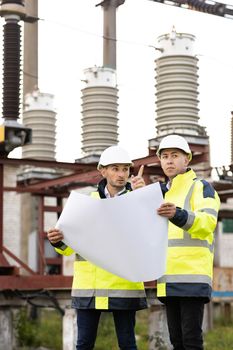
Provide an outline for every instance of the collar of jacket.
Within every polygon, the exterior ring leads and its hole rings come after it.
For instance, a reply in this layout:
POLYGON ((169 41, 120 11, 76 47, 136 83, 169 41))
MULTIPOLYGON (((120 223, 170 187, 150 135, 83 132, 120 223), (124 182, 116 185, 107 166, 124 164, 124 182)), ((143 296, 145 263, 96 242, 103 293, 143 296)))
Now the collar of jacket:
POLYGON ((172 180, 172 184, 171 187, 175 185, 175 186, 179 183, 183 184, 190 181, 191 182, 197 179, 197 177, 194 171, 190 168, 189 167, 185 173, 176 175, 172 180))
MULTIPOLYGON (((174 177, 172 181, 172 183, 173 187, 175 183, 175 185, 181 181, 182 184, 182 181, 188 182, 186 181, 190 180, 192 181, 196 179, 196 175, 194 171, 190 168, 187 168, 186 172, 182 174, 179 174, 174 177)), ((163 195, 165 195, 166 192, 169 191, 170 188, 167 187, 167 184, 169 180, 165 181, 167 182, 160 182, 160 184, 163 195)))
MULTIPOLYGON (((107 184, 107 180, 106 179, 102 179, 99 183, 97 187, 97 190, 100 196, 101 199, 106 198, 104 190, 107 184)), ((125 186, 126 190, 125 191, 121 193, 121 195, 129 191, 132 191, 131 185, 128 181, 125 186)))

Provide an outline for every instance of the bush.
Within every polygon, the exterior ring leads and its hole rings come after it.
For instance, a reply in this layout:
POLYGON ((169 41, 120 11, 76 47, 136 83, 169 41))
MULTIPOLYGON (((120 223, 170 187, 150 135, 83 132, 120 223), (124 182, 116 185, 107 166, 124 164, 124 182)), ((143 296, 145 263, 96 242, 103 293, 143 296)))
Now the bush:
POLYGON ((62 318, 60 314, 55 310, 44 309, 40 309, 38 313, 38 317, 34 319, 30 317, 28 308, 24 307, 26 308, 21 308, 16 317, 15 322, 15 326, 17 337, 18 346, 26 350, 27 349, 35 348, 40 346, 44 346, 48 349, 55 350, 62 350, 62 318))

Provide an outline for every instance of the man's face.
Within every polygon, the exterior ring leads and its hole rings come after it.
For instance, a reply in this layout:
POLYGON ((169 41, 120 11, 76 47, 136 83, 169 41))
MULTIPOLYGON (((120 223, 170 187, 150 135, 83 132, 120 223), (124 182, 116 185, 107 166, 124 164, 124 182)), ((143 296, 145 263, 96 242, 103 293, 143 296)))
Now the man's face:
POLYGON ((129 172, 130 166, 125 164, 112 164, 100 169, 100 171, 102 176, 107 179, 107 184, 111 186, 120 190, 124 188, 129 177, 129 172))
POLYGON ((162 150, 160 156, 161 166, 165 174, 169 179, 173 179, 176 175, 181 174, 185 172, 189 163, 188 155, 184 153, 184 152, 180 150, 175 148, 170 148, 172 149, 166 149, 162 150))

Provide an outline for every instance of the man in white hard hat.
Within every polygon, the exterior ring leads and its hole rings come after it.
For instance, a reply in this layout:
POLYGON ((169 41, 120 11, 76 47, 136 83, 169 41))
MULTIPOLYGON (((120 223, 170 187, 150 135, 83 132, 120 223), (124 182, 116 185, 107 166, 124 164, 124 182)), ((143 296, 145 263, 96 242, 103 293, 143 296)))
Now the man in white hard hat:
MULTIPOLYGON (((102 311, 111 311, 113 314, 116 332, 120 349, 131 350, 137 349, 134 330, 135 324, 135 317, 136 311, 147 307, 146 297, 143 283, 139 282, 131 282, 110 273, 92 264, 77 254, 74 266, 74 273, 72 289, 72 307, 77 309, 77 318, 78 336, 76 350, 90 350, 94 348, 100 316, 102 311)), ((124 195, 133 189, 139 188, 145 185, 142 176, 143 169, 141 167, 138 175, 131 179, 131 185, 128 181, 130 168, 132 166, 132 162, 126 150, 118 146, 112 146, 103 151, 97 167, 103 177, 98 186, 97 190, 91 194, 92 197, 101 199, 114 197, 120 195, 124 195)), ((75 252, 63 243, 63 233, 57 229, 53 228, 48 230, 47 237, 58 253, 65 255, 69 255, 75 252)), ((100 220, 104 223, 105 218, 101 216, 100 220)))
POLYGON ((217 222, 217 218, 220 202, 217 193, 207 181, 197 178, 196 174, 189 166, 192 156, 188 143, 181 135, 168 135, 161 140, 157 153, 164 173, 169 180, 161 185, 165 201, 157 211, 159 215, 167 217, 169 221, 168 230, 168 243, 166 272, 157 282, 157 296, 166 306, 167 319, 170 338, 174 350, 203 350, 202 326, 204 306, 210 300, 213 271, 213 258, 214 232, 217 222))

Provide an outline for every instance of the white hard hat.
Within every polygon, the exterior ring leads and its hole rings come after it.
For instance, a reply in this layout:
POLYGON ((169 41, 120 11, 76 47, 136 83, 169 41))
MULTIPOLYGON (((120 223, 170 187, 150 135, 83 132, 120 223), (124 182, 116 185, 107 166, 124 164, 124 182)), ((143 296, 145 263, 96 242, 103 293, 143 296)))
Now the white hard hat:
POLYGON ((187 142, 182 136, 177 135, 173 134, 175 135, 169 135, 163 138, 160 143, 156 153, 159 158, 162 149, 175 148, 179 149, 183 151, 188 155, 190 161, 192 158, 192 154, 189 146, 187 142))
POLYGON ((106 166, 112 164, 126 164, 133 165, 132 160, 131 160, 127 151, 120 147, 116 145, 115 146, 111 146, 104 150, 100 157, 99 162, 97 167, 98 171, 101 167, 102 166, 106 166))

